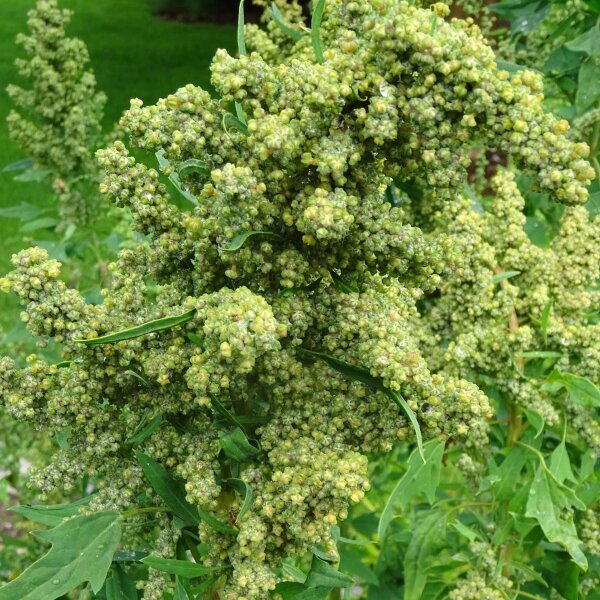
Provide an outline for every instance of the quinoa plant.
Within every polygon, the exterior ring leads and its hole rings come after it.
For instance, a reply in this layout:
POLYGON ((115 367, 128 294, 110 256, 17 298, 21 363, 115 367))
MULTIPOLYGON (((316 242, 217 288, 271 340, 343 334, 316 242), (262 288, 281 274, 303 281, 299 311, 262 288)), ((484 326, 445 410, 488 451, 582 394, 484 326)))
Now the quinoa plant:
POLYGON ((0 284, 21 299, 26 327, 43 342, 51 338, 63 348, 63 362, 51 365, 33 354, 21 370, 10 357, 0 361, 0 396, 9 414, 57 437, 61 444, 49 466, 34 473, 33 483, 45 493, 89 480, 96 492, 71 505, 18 507, 19 514, 52 528, 38 535, 54 544, 50 552, 0 591, 0 600, 57 598, 74 590, 100 598, 219 598, 230 600, 345 597, 479 599, 545 597, 585 598, 598 575, 597 451, 600 446, 596 312, 600 251, 595 221, 582 206, 595 173, 587 160, 591 148, 568 137, 569 123, 544 110, 542 77, 534 71, 500 69, 490 47, 473 20, 448 19, 449 8, 439 2, 426 10, 398 0, 317 1, 308 31, 296 2, 268 6, 266 29, 244 25, 241 5, 237 58, 218 50, 211 68, 217 98, 191 84, 150 107, 135 99, 122 121, 132 147, 156 155, 158 170, 136 160, 121 140, 97 153, 106 175, 100 189, 115 205, 127 209, 147 243, 121 251, 111 268, 112 285, 93 306, 60 279, 60 264, 39 247, 13 256, 14 269, 0 284), (523 227, 525 205, 512 171, 528 176, 533 190, 564 206, 559 232, 548 248, 535 247, 523 227), (498 171, 485 198, 477 198, 465 183, 474 145, 507 153, 512 170, 498 171), (173 203, 167 177, 190 205, 187 211, 173 203), (550 577, 558 569, 570 574, 568 579, 550 577))

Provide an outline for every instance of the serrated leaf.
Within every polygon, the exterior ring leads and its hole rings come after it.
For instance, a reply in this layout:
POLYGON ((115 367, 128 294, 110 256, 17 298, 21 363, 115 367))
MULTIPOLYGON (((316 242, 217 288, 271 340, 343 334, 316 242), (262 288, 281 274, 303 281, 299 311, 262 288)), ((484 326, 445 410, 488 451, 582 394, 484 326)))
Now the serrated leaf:
POLYGON ((428 514, 413 528, 413 533, 404 558, 404 595, 403 600, 421 600, 423 591, 427 583, 427 568, 435 558, 437 552, 445 543, 446 536, 445 529, 445 515, 436 511, 428 514))
POLYGON ((213 567, 207 567, 199 564, 184 560, 169 559, 153 556, 147 556, 140 561, 149 567, 163 572, 188 578, 193 578, 215 573, 220 569, 213 567))
POLYGON ((424 494, 431 505, 435 500, 435 493, 440 481, 441 467, 445 444, 436 440, 430 440, 424 444, 423 450, 426 462, 424 463, 416 451, 412 452, 408 460, 407 471, 397 483, 389 497, 380 516, 378 528, 378 534, 380 542, 384 539, 388 527, 393 518, 393 513, 396 506, 406 504, 420 494, 424 494))
POLYGON ((563 483, 566 479, 577 484, 577 480, 573 473, 569 457, 564 439, 553 451, 550 458, 550 470, 558 482, 563 483))
POLYGON ((236 517, 236 523, 239 523, 252 506, 254 499, 254 494, 251 486, 243 480, 238 478, 230 478, 225 481, 244 499, 242 505, 236 517))
POLYGON ((300 31, 293 28, 286 23, 282 14, 274 1, 271 4, 271 13, 273 20, 279 29, 289 37, 295 41, 302 39, 303 35, 300 31))
POLYGON ((245 20, 244 15, 244 0, 240 0, 238 13, 237 37, 239 56, 247 56, 247 51, 245 42, 244 23, 245 20))
POLYGON ((96 338, 75 340, 77 343, 81 343, 87 346, 92 346, 111 343, 115 343, 126 340, 132 339, 153 333, 180 326, 192 320, 196 313, 195 308, 182 314, 170 317, 166 317, 147 322, 140 325, 96 338))
POLYGON ((311 20, 311 36, 312 44, 317 62, 323 64, 325 60, 324 55, 323 46, 320 29, 325 6, 325 0, 316 0, 314 9, 311 20))
POLYGON ((561 515, 561 509, 571 505, 572 501, 564 492, 564 488, 559 488, 555 481, 548 476, 544 467, 540 464, 537 469, 535 476, 530 488, 526 508, 525 516, 536 519, 548 540, 561 546, 570 554, 575 563, 583 569, 587 569, 587 560, 581 548, 582 543, 578 538, 574 522, 563 519, 561 515))
POLYGON ((590 381, 586 378, 569 373, 564 373, 556 369, 546 379, 546 383, 541 388, 550 391, 553 389, 547 384, 555 384, 566 389, 569 399, 575 403, 588 408, 600 407, 600 390, 590 381))
POLYGON ((248 231, 236 235, 232 240, 228 248, 222 248, 222 252, 234 252, 240 249, 250 237, 259 236, 278 241, 283 241, 284 238, 280 235, 273 232, 265 231, 248 231))
POLYGON ((500 282, 514 277, 520 274, 522 272, 518 271, 505 271, 507 272, 502 272, 497 274, 493 276, 492 280, 494 284, 500 283, 500 282))
POLYGON ((347 377, 358 381, 370 387, 377 389, 385 394, 402 409, 409 419, 415 432, 418 448, 423 462, 425 462, 421 429, 415 414, 401 395, 386 387, 381 379, 374 377, 370 374, 369 370, 361 366, 357 366, 343 360, 324 353, 311 351, 302 348, 298 350, 299 355, 314 360, 323 360, 331 367, 347 377))
POLYGON ((51 527, 59 525, 66 517, 70 517, 79 514, 81 507, 86 506, 91 500, 93 496, 88 496, 69 504, 47 505, 24 505, 13 507, 9 509, 18 514, 31 521, 51 527))
POLYGON ((156 493, 164 500, 166 504, 173 512, 178 517, 187 525, 194 525, 198 524, 200 520, 197 508, 187 501, 184 486, 182 482, 173 478, 163 466, 147 455, 141 452, 137 452, 136 457, 145 475, 151 484, 156 493))
POLYGON ((89 581, 94 593, 98 593, 102 587, 111 564, 113 554, 121 539, 121 517, 117 511, 103 511, 88 515, 76 516, 47 531, 33 533, 40 539, 51 542, 52 547, 44 556, 28 568, 18 577, 0 589, 0 600, 54 600, 66 594, 84 583, 89 581))
POLYGON ((304 584, 308 587, 315 588, 321 587, 330 588, 343 588, 352 585, 353 581, 352 578, 342 573, 335 569, 327 562, 313 555, 311 567, 304 584))
POLYGON ((128 575, 121 566, 115 565, 112 570, 112 575, 106 581, 105 590, 106 592, 106 600, 137 600, 138 598, 137 590, 135 581, 130 577, 128 575))
POLYGON ((219 441, 222 449, 226 456, 239 462, 245 462, 256 455, 259 451, 258 449, 250 444, 244 432, 240 428, 236 428, 231 431, 222 433, 219 437, 219 441))

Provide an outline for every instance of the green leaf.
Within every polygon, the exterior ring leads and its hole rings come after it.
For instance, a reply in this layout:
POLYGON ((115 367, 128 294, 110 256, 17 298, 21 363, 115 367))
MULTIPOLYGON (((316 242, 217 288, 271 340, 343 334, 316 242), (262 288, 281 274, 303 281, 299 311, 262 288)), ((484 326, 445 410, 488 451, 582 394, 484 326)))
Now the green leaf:
POLYGON ((229 535, 237 535, 238 532, 237 529, 228 523, 225 523, 212 516, 212 515, 202 508, 198 506, 198 512, 201 520, 211 527, 216 531, 229 535))
POLYGON ((239 8, 238 13, 238 17, 237 36, 238 48, 240 56, 247 56, 247 51, 245 42, 244 25, 245 18, 244 17, 244 0, 240 0, 239 8))
POLYGON ((473 542, 477 539, 481 539, 479 533, 468 527, 458 520, 455 520, 451 525, 458 533, 467 539, 471 542, 473 542))
POLYGON ((412 452, 408 460, 407 471, 395 486, 387 501, 379 519, 378 534, 380 542, 384 539, 388 526, 392 520, 395 507, 406 504, 420 494, 424 494, 431 505, 435 500, 435 493, 440 480, 442 460, 445 444, 436 440, 430 440, 424 444, 423 449, 426 462, 424 464, 416 451, 412 452))
POLYGON ((69 504, 47 505, 25 505, 13 507, 9 509, 29 520, 51 527, 59 525, 66 517, 70 517, 79 514, 81 507, 86 506, 91 501, 92 497, 91 495, 69 504))
POLYGON ((560 488, 554 480, 548 476, 546 469, 540 463, 538 467, 529 492, 526 509, 525 516, 536 519, 548 540, 565 548, 577 565, 583 569, 587 569, 587 560, 581 548, 582 543, 578 538, 574 523, 563 519, 561 515, 561 509, 571 505, 573 499, 564 493, 564 487, 560 488))
POLYGON ((555 449, 552 453, 550 459, 550 470, 558 482, 563 483, 566 479, 576 484, 577 480, 573 473, 569 457, 564 439, 555 449))
POLYGON ((353 584, 352 578, 336 570, 327 562, 313 555, 311 567, 305 582, 305 586, 312 588, 324 587, 329 588, 343 588, 353 584))
POLYGON ((563 353, 551 351, 527 351, 520 353, 520 356, 526 359, 552 358, 561 358, 563 353))
POLYGON ((496 65, 499 70, 504 70, 512 74, 516 73, 523 70, 534 70, 529 67, 501 60, 496 60, 496 65))
POLYGON ((188 591, 179 577, 177 575, 176 580, 175 591, 174 596, 174 600, 191 600, 191 596, 189 595, 188 591))
POLYGON ((197 159, 188 159, 180 164, 178 172, 180 178, 185 177, 192 173, 197 173, 205 177, 210 176, 211 170, 208 164, 204 162, 197 159))
POLYGON ((343 278, 333 271, 330 271, 330 275, 336 288, 340 291, 344 293, 359 293, 358 288, 347 283, 343 278))
POLYGON ((254 500, 254 494, 250 485, 242 479, 236 478, 230 478, 225 481, 244 499, 236 518, 236 523, 239 523, 241 520, 250 509, 254 500))
POLYGON ((540 323, 540 329, 545 343, 547 340, 547 331, 549 320, 553 306, 554 300, 550 299, 546 304, 542 312, 540 323))
POLYGON ((314 360, 323 360, 331 367, 347 377, 358 381, 370 387, 377 389, 385 394, 404 411, 413 426, 417 441, 418 448, 423 462, 425 462, 421 429, 415 414, 401 395, 386 387, 381 379, 374 377, 370 374, 369 370, 361 366, 357 366, 324 353, 316 352, 300 348, 298 351, 299 355, 314 360))
POLYGON ((528 421, 534 428, 536 432, 534 438, 534 439, 538 438, 542 432, 544 428, 545 423, 544 419, 540 414, 532 410, 522 409, 528 421))
POLYGON ((273 20, 279 29, 294 41, 299 41, 303 37, 303 33, 293 28, 286 23, 281 12, 280 11, 275 2, 271 2, 271 13, 273 20))
POLYGON ((234 252, 240 249, 250 237, 257 236, 265 237, 271 239, 278 241, 283 241, 284 238, 280 235, 273 232, 265 231, 248 231, 236 235, 232 240, 229 247, 221 249, 224 252, 234 252))
POLYGON ((187 334, 187 337, 192 343, 201 348, 205 348, 205 344, 203 340, 196 334, 191 332, 187 334))
POLYGON ((546 384, 555 384, 566 389, 570 400, 579 405, 591 408, 600 406, 600 390, 590 381, 583 377, 568 373, 563 373, 556 369, 547 377, 547 383, 542 386, 542 389, 550 390, 553 389, 546 384))
POLYGON ((33 169, 33 162, 30 158, 26 158, 9 164, 5 166, 2 170, 2 172, 8 172, 15 171, 33 169))
POLYGON ((236 428, 228 432, 225 432, 220 435, 219 440, 222 449, 226 456, 239 462, 245 462, 260 452, 258 449, 250 444, 243 430, 239 428, 236 428))
POLYGON ((28 568, 17 578, 0 589, 0 600, 54 600, 70 592, 85 582, 90 581, 93 592, 97 594, 102 587, 111 564, 113 554, 121 539, 120 514, 115 511, 103 511, 88 515, 76 516, 63 522, 55 528, 41 532, 34 532, 35 536, 52 544, 52 548, 40 559, 28 568))
POLYGON ((502 272, 497 274, 493 276, 492 280, 494 284, 500 283, 500 282, 514 277, 520 274, 522 272, 518 271, 505 271, 507 272, 502 272))
POLYGON ((22 202, 22 203, 0 209, 0 217, 18 219, 22 221, 29 221, 47 212, 47 209, 38 207, 28 203, 22 202))
POLYGON ((304 584, 296 582, 282 582, 277 585, 275 589, 276 593, 280 596, 282 600, 325 600, 327 599, 332 588, 319 587, 315 588, 307 588, 304 584))
POLYGON ((244 430, 243 426, 239 420, 214 396, 212 395, 210 396, 211 402, 211 408, 217 412, 226 419, 227 422, 234 427, 244 430))
POLYGON ((315 8, 314 9, 311 20, 311 36, 314 52, 318 63, 323 64, 325 60, 324 55, 323 46, 320 29, 325 6, 325 0, 316 0, 315 8))
POLYGON ((187 525, 195 525, 199 523, 199 516, 197 508, 187 501, 183 483, 179 480, 175 480, 166 470, 163 466, 147 455, 141 452, 136 452, 136 457, 145 475, 158 495, 164 500, 166 504, 173 512, 178 517, 187 525))
POLYGON ((115 565, 112 570, 112 576, 106 580, 106 588, 105 586, 107 600, 137 600, 138 597, 135 580, 131 579, 121 566, 115 565))
POLYGON ((509 449, 506 457, 498 469, 498 479, 496 484, 494 484, 492 489, 495 499, 501 502, 505 502, 515 497, 514 492, 515 483, 518 483, 520 475, 528 459, 527 451, 522 446, 514 446, 509 449))
POLYGON ((576 52, 583 52, 590 56, 600 56, 600 31, 597 25, 595 25, 584 33, 576 38, 564 44, 567 49, 576 52))
POLYGON ((162 416, 159 412, 159 414, 155 415, 147 425, 132 437, 125 442, 130 445, 135 447, 141 443, 149 437, 159 428, 162 423, 162 416))
POLYGON ((55 228, 60 222, 59 220, 53 217, 43 217, 27 222, 21 226, 20 231, 22 233, 28 233, 42 229, 48 229, 55 228))
POLYGON ((229 113, 224 113, 222 120, 222 126, 226 133, 228 130, 228 126, 233 127, 246 136, 248 133, 248 128, 246 124, 241 120, 237 117, 229 113))
POLYGON ((14 181, 23 182, 40 182, 44 180, 48 175, 50 171, 33 168, 24 171, 21 174, 14 177, 14 181))
POLYGON ((600 96, 600 64, 598 64, 597 59, 591 58, 582 64, 579 71, 578 79, 578 83, 575 102, 578 115, 583 115, 586 111, 594 105, 600 96))
MULTIPOLYGON (((189 190, 183 187, 181 181, 177 172, 173 171, 168 175, 168 179, 180 194, 187 200, 195 206, 198 206, 198 200, 189 190)), ((170 167, 170 162, 165 155, 165 150, 162 148, 154 154, 158 161, 162 171, 164 171, 170 167)))
POLYGON ((81 343, 87 346, 92 346, 117 342, 132 339, 179 326, 193 320, 197 310, 193 309, 182 314, 170 317, 166 317, 154 320, 134 327, 110 334, 95 338, 75 340, 76 342, 81 343))
POLYGON ((213 573, 219 569, 212 567, 207 567, 199 564, 184 560, 167 559, 154 556, 147 556, 140 561, 149 567, 163 572, 188 578, 200 577, 209 574, 213 573))
POLYGON ((404 595, 403 600, 421 600, 423 591, 427 583, 427 569, 435 559, 438 551, 444 546, 446 537, 446 515, 437 511, 428 513, 413 529, 413 533, 404 558, 404 595))

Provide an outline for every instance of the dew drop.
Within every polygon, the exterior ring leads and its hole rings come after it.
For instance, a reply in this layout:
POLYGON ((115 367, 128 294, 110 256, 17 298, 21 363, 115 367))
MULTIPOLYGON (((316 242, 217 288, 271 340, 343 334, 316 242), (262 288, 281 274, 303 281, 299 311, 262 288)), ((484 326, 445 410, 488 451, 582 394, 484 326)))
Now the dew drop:
POLYGON ((52 580, 52 584, 57 585, 61 582, 60 581, 58 578, 52 580))

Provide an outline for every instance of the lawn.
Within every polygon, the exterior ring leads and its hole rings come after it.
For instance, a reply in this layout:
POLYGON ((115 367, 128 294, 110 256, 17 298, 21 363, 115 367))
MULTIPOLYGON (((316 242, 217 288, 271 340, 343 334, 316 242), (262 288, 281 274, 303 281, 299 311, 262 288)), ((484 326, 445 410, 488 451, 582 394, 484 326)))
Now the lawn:
MULTIPOLYGON (((165 21, 151 16, 146 0, 59 0, 59 4, 75 12, 68 33, 83 39, 88 46, 99 86, 108 96, 104 122, 107 131, 128 106, 130 98, 137 97, 149 104, 189 82, 205 87, 209 86, 208 66, 217 47, 224 47, 232 51, 236 47, 234 26, 206 24, 188 24, 165 21)), ((34 0, 1 0, 0 5, 0 168, 24 157, 19 148, 9 140, 5 119, 11 107, 5 90, 6 84, 18 81, 13 59, 21 54, 21 50, 14 42, 17 33, 26 30, 26 13, 35 4, 34 0)), ((54 201, 42 184, 13 182, 11 174, 0 172, 0 208, 26 202, 41 205, 54 201)), ((9 269, 10 254, 32 242, 19 233, 19 222, 3 217, 0 223, 0 275, 9 269)), ((0 300, 0 331, 14 321, 16 310, 14 299, 1 295, 0 300)))

